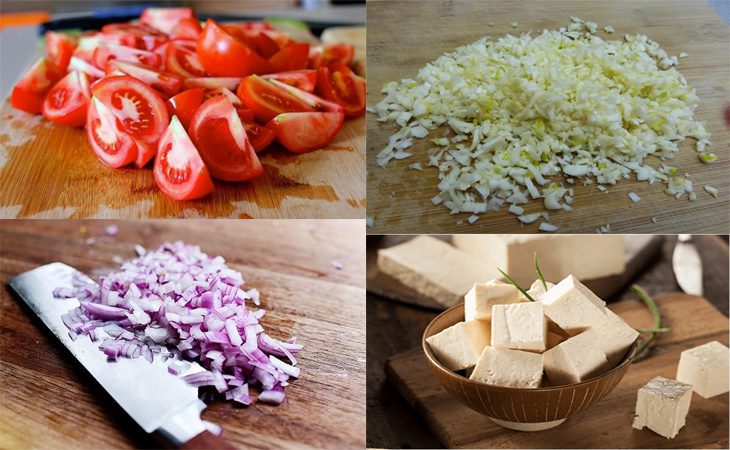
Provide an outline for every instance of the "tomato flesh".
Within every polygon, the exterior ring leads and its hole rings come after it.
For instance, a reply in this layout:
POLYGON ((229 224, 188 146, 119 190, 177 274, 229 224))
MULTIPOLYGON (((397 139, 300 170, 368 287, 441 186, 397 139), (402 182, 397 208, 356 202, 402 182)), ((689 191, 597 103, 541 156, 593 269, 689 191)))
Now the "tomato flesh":
POLYGON ((177 116, 183 127, 188 130, 193 117, 202 103, 205 93, 205 88, 193 88, 184 91, 167 100, 167 105, 171 116, 177 116))
POLYGON ((197 44, 197 53, 203 68, 213 76, 222 77, 244 77, 256 73, 267 73, 271 71, 270 63, 258 54, 241 40, 232 35, 212 19, 208 19, 197 44))
POLYGON ((105 68, 109 62, 115 60, 129 62, 137 64, 141 64, 155 69, 160 67, 161 63, 161 56, 153 52, 134 48, 116 44, 103 44, 96 49, 94 53, 94 62, 97 67, 101 68, 105 68))
POLYGON ((14 108, 19 109, 32 114, 37 114, 42 112, 43 104, 46 96, 56 82, 62 78, 64 74, 60 71, 45 58, 41 58, 34 64, 18 83, 14 86, 11 97, 11 103, 14 108))
POLYGON ((173 31, 180 20, 186 20, 194 18, 194 13, 191 7, 181 7, 177 8, 146 8, 142 13, 140 19, 142 23, 152 27, 168 35, 173 33, 173 31))
POLYGON ((278 72, 297 70, 305 69, 308 61, 309 48, 309 44, 303 43, 292 43, 282 49, 270 58, 269 62, 277 73, 278 72))
POLYGON ((341 105, 344 109, 345 113, 348 117, 357 117, 365 113, 366 105, 366 85, 365 80, 355 74, 349 67, 344 64, 335 62, 318 68, 318 81, 316 91, 319 95, 326 99, 341 105))
POLYGON ((85 73, 76 71, 71 71, 64 78, 54 85, 46 97, 43 106, 43 116, 55 123, 66 126, 81 127, 86 123, 87 110, 91 95, 90 96, 89 78, 85 73))
POLYGON ((46 31, 46 37, 45 54, 48 61, 61 71, 65 71, 73 54, 76 45, 74 40, 69 36, 65 34, 51 31, 46 31))
POLYGON ((305 69, 306 70, 295 70, 263 75, 262 78, 267 79, 274 79, 303 90, 310 93, 314 92, 317 81, 317 71, 305 69))
POLYGON ((92 79, 97 79, 105 77, 105 72, 88 62, 73 55, 67 68, 70 70, 75 70, 80 71, 85 73, 92 79))
POLYGON ((185 78, 196 77, 206 77, 207 74, 203 68, 197 55, 194 48, 191 50, 180 44, 173 43, 167 46, 165 53, 165 61, 167 70, 177 73, 185 78))
POLYGON ((173 38, 180 38, 193 39, 197 40, 202 32, 202 28, 198 19, 193 17, 191 18, 185 18, 178 21, 170 35, 173 38))
POLYGON ((248 108, 253 110, 257 121, 262 123, 266 123, 281 113, 290 112, 313 112, 315 109, 300 99, 283 89, 278 85, 276 80, 267 80, 255 75, 253 75, 244 79, 240 85, 237 94, 248 108))
POLYGON ((267 124, 267 127, 276 133, 277 140, 288 150, 295 153, 307 153, 324 147, 334 138, 341 128, 344 122, 344 112, 316 112, 314 113, 290 113, 280 114, 267 124))
POLYGON ((167 72, 160 72, 138 65, 113 59, 108 65, 108 71, 118 70, 125 74, 141 80, 167 97, 173 96, 179 92, 183 83, 183 78, 179 75, 167 72))
POLYGON ((186 78, 184 81, 184 88, 202 87, 210 89, 225 88, 234 92, 241 82, 243 78, 231 77, 195 77, 193 78, 186 78))
POLYGON ((122 124, 104 104, 93 96, 88 109, 86 128, 88 139, 92 149, 103 163, 109 167, 118 168, 133 162, 137 156, 137 147, 133 138, 122 129, 122 124))
POLYGON ((226 96, 220 95, 208 100, 199 108, 190 125, 190 136, 198 149, 202 158, 213 177, 227 181, 241 181, 253 179, 263 173, 263 168, 247 136, 242 123, 233 105, 226 96))
POLYGON ((273 142, 276 137, 276 133, 274 131, 259 125, 253 122, 247 122, 242 120, 243 124, 247 135, 255 152, 258 153, 267 148, 273 142))

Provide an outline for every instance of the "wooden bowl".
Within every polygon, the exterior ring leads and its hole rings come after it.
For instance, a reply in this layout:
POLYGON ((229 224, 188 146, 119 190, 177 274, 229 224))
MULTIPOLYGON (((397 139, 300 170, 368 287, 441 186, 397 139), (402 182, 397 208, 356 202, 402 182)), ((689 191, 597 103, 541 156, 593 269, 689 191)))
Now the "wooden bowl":
POLYGON ((446 391, 470 408, 485 415, 497 424, 506 428, 522 431, 539 431, 549 429, 560 425, 569 417, 585 410, 598 402, 614 389, 628 370, 637 350, 637 342, 633 343, 621 362, 614 368, 594 378, 574 384, 536 388, 518 388, 497 386, 471 380, 455 372, 448 369, 439 362, 426 342, 427 338, 465 319, 463 304, 459 304, 445 311, 432 320, 426 328, 422 338, 422 347, 432 371, 446 391))

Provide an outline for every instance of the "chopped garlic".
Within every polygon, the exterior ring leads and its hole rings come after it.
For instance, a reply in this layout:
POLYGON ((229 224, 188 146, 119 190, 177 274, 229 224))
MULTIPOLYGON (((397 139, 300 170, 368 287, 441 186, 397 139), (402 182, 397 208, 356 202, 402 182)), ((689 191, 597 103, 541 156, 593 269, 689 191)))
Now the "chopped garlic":
POLYGON ((513 204, 509 206, 508 211, 509 212, 516 215, 522 215, 524 212, 524 208, 520 207, 516 205, 513 204))
POLYGON ((518 25, 518 23, 516 22, 511 22, 510 24, 512 28, 516 28, 518 25))
POLYGON ((542 213, 532 213, 534 214, 522 215, 517 218, 523 223, 528 223, 528 224, 533 222, 539 218, 542 217, 542 213))
POLYGON ((679 52, 681 53, 677 56, 680 58, 684 58, 690 55, 687 54, 689 53, 683 52, 679 52))
POLYGON ((710 185, 705 185, 704 188, 704 190, 714 197, 717 198, 718 198, 718 189, 710 185))
POLYGON ((657 222, 657 221, 656 217, 652 217, 651 220, 652 223, 656 224, 657 222))
POLYGON ((612 26, 608 25, 604 27, 604 31, 607 33, 613 33, 615 30, 612 26))
POLYGON ((374 218, 371 216, 367 216, 366 221, 366 226, 369 227, 373 227, 374 225, 374 218))
POLYGON ((420 162, 416 162, 409 165, 409 168, 420 171, 424 170, 423 169, 420 162))
POLYGON ((639 195, 634 192, 629 192, 628 195, 632 202, 636 203, 640 201, 641 200, 639 196, 639 195))
POLYGON ((603 234, 607 234, 611 233, 611 228, 610 224, 607 224, 607 225, 599 227, 598 232, 598 233, 603 234))
POLYGON ((475 215, 471 215, 467 220, 470 224, 474 224, 478 219, 479 221, 479 216, 475 215))
POLYGON ((557 231, 560 228, 554 225, 553 225, 546 222, 541 222, 538 228, 540 231, 551 232, 557 231))

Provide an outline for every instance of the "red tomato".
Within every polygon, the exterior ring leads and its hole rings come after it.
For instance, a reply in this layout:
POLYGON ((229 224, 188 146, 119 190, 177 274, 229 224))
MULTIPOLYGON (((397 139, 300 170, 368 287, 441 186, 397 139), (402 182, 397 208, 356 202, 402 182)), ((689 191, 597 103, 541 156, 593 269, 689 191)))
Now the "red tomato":
POLYGON ((189 129, 190 123, 195 113, 203 102, 205 92, 205 88, 194 88, 183 91, 168 100, 167 103, 168 110, 171 116, 177 116, 185 129, 189 129))
POLYGON ((116 76, 105 78, 92 86, 92 94, 107 106, 120 121, 125 129, 134 139, 140 143, 148 144, 151 148, 156 148, 158 141, 169 123, 169 115, 163 99, 158 92, 145 83, 135 78, 128 76, 116 76))
POLYGON ((332 44, 328 45, 325 45, 323 51, 323 63, 327 64, 331 62, 339 62, 346 65, 350 64, 354 56, 354 46, 347 44, 332 44))
POLYGON ((207 75, 201 64, 194 47, 190 50, 181 45, 177 45, 173 43, 166 47, 165 54, 166 69, 179 75, 185 78, 198 77, 206 77, 207 75))
POLYGON ((292 43, 278 52, 269 59, 269 62, 275 70, 277 72, 306 69, 307 65, 309 50, 309 44, 303 43, 292 43))
POLYGON ((366 83, 364 79, 356 75, 349 67, 341 63, 335 62, 323 67, 318 68, 318 79, 316 91, 321 97, 334 102, 340 105, 344 108, 345 114, 349 117, 357 117, 364 114, 366 106, 366 83))
POLYGON ((254 123, 254 119, 255 119, 253 111, 242 106, 236 106, 237 113, 239 117, 244 124, 244 125, 254 123))
POLYGON ((222 95, 227 97, 236 108, 242 107, 243 103, 235 94, 228 89, 224 87, 218 87, 220 88, 206 90, 204 97, 204 100, 207 101, 208 99, 218 95, 222 95))
POLYGON ((64 74, 46 60, 46 58, 40 58, 17 83, 12 90, 11 103, 13 107, 33 114, 41 113, 43 105, 46 95, 51 89, 56 82, 62 78, 64 74))
POLYGON ((133 162, 137 156, 137 147, 133 138, 122 129, 122 124, 106 106, 95 97, 92 97, 88 111, 86 127, 88 140, 93 150, 104 164, 110 167, 118 168, 133 162))
POLYGON ((258 153, 262 151, 272 143, 276 136, 275 132, 265 127, 259 125, 253 122, 247 122, 242 120, 247 135, 255 152, 258 153))
POLYGON ((128 62, 145 65, 155 69, 160 67, 161 63, 161 57, 157 53, 116 44, 102 44, 94 51, 94 64, 98 67, 105 68, 110 61, 115 60, 128 62))
POLYGON ((86 118, 88 106, 91 97, 88 77, 84 72, 72 71, 61 80, 55 84, 46 97, 43 106, 43 115, 52 122, 62 125, 78 127, 82 127, 86 122, 86 118))
POLYGON ((73 55, 68 66, 68 70, 75 70, 80 71, 85 73, 92 79, 97 79, 102 78, 106 75, 104 71, 89 63, 84 60, 77 57, 73 55))
POLYGON ((207 100, 198 110, 192 120, 190 127, 190 136, 198 149, 202 158, 213 177, 227 181, 241 181, 253 179, 263 173, 263 169, 247 136, 242 123, 233 105, 227 97, 220 95, 207 100))
POLYGON ((276 133, 277 139, 287 150, 296 153, 306 153, 322 148, 330 142, 340 130, 344 122, 344 114, 340 112, 312 112, 307 113, 285 113, 277 116, 267 124, 267 127, 276 133))
POLYGON ((131 76, 140 80, 162 93, 165 97, 169 97, 178 93, 181 89, 183 82, 183 78, 176 74, 168 72, 158 72, 149 68, 134 64, 117 60, 112 60, 107 67, 109 72, 118 70, 127 75, 131 76))
POLYGON ((46 31, 46 38, 45 53, 47 60, 60 70, 65 71, 74 52, 76 44, 74 39, 63 33, 59 33, 51 31, 46 31))
POLYGON ((318 96, 281 82, 277 80, 271 80, 271 83, 295 97, 315 111, 324 112, 343 112, 343 107, 336 103, 324 99, 318 96))
POLYGON ((255 75, 244 78, 238 89, 237 94, 243 101, 247 108, 253 110, 257 121, 264 123, 269 121, 279 114, 286 112, 313 112, 315 109, 300 99, 278 86, 276 80, 267 80, 255 75))
POLYGON ((225 88, 229 90, 234 91, 241 82, 243 78, 231 77, 196 77, 192 78, 186 78, 184 81, 184 88, 203 87, 210 89, 225 88))
POLYGON ((282 82, 296 87, 310 93, 314 92, 317 81, 317 70, 306 70, 297 70, 275 73, 263 75, 262 78, 269 79, 275 79, 282 82))
POLYGON ((202 32, 202 28, 198 19, 196 18, 186 18, 180 20, 175 26, 170 36, 173 38, 180 38, 193 39, 197 40, 202 32))
POLYGON ((110 36, 121 41, 120 43, 124 45, 151 50, 168 40, 168 36, 158 30, 143 23, 115 23, 102 26, 102 31, 104 35, 110 36))
POLYGON ((93 63, 94 52, 101 42, 101 32, 89 35, 81 36, 73 53, 73 56, 86 62, 93 63))
POLYGON ((241 25, 223 25, 223 28, 232 35, 240 40, 251 48, 264 58, 268 59, 280 50, 278 43, 262 31, 248 28, 241 25))
POLYGON ((146 8, 143 12, 140 18, 141 22, 154 28, 161 31, 166 34, 171 34, 180 20, 194 18, 194 13, 191 7, 179 7, 177 8, 146 8))
POLYGON ((156 183, 163 193, 175 200, 190 200, 203 197, 211 193, 214 188, 210 175, 197 150, 179 121, 174 115, 169 126, 160 141, 154 166, 154 176, 156 183))
POLYGON ((222 77, 242 77, 256 73, 266 73, 271 72, 270 64, 250 47, 239 39, 233 36, 212 19, 208 19, 205 27, 198 41, 197 48, 198 56, 205 70, 212 75, 222 77))

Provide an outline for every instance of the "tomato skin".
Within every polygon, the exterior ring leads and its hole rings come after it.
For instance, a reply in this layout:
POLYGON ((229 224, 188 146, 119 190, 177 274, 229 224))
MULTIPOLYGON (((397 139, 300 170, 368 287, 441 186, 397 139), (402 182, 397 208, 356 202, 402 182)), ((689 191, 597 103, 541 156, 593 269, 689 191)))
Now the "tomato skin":
POLYGON ((276 80, 267 80, 255 75, 244 78, 238 89, 237 94, 247 108, 253 110, 256 120, 262 123, 266 123, 281 113, 290 112, 313 112, 315 109, 300 99, 278 86, 276 80))
POLYGON ((88 108, 86 128, 88 140, 92 149, 104 164, 113 168, 121 167, 134 161, 137 157, 137 146, 133 138, 122 129, 122 124, 104 104, 93 96, 88 108))
POLYGON ((275 70, 276 72, 280 72, 305 69, 307 66, 309 50, 309 44, 305 43, 292 43, 283 48, 269 59, 269 62, 275 70))
POLYGON ((61 71, 65 71, 74 52, 76 45, 75 40, 66 34, 50 31, 46 31, 46 37, 45 54, 48 61, 61 71))
POLYGON ((186 78, 183 84, 186 89, 197 87, 202 87, 212 89, 225 88, 234 92, 241 82, 243 78, 233 77, 194 77, 192 78, 186 78))
POLYGON ((170 33, 171 38, 180 38, 193 39, 197 40, 202 32, 202 28, 198 19, 193 17, 189 18, 185 18, 178 21, 173 30, 171 34, 170 33))
POLYGON ((314 92, 317 81, 317 71, 315 70, 303 69, 305 70, 295 70, 262 75, 262 78, 267 79, 274 79, 298 88, 310 93, 314 92))
POLYGON ((243 125, 233 105, 226 96, 218 95, 206 101, 198 110, 192 120, 190 127, 190 136, 212 176, 225 181, 244 181, 252 179, 263 174, 263 168, 247 136, 243 125))
POLYGON ((44 58, 40 58, 16 84, 13 89, 11 97, 11 103, 14 108, 33 114, 38 114, 42 112, 43 104, 46 96, 56 82, 60 80, 64 75, 62 72, 44 58))
POLYGON ((72 71, 61 80, 55 84, 46 97, 43 106, 43 116, 56 124, 77 127, 83 126, 86 122, 88 106, 91 97, 88 77, 84 72, 72 71))
POLYGON ((188 130, 193 117, 203 102, 203 100, 205 93, 205 88, 200 87, 186 90, 172 97, 167 101, 167 105, 170 115, 178 118, 185 130, 188 130))
POLYGON ((247 135, 255 152, 259 153, 267 148, 276 138, 276 133, 272 130, 266 127, 261 126, 253 122, 247 122, 242 120, 247 135))
POLYGON ((365 113, 366 105, 366 83, 364 79, 358 76, 347 66, 341 63, 336 62, 318 68, 318 80, 316 88, 316 93, 326 99, 342 106, 347 117, 358 117, 365 113))
POLYGON ((179 7, 177 8, 147 8, 141 13, 140 21, 144 24, 152 27, 168 35, 172 33, 179 21, 190 19, 195 17, 192 8, 188 7, 179 7))
POLYGON ((310 108, 315 111, 324 112, 343 112, 344 108, 339 104, 324 99, 314 94, 312 94, 287 84, 274 79, 270 81, 278 87, 307 105, 310 108))
POLYGON ((344 112, 306 112, 304 113, 286 113, 278 115, 268 123, 267 127, 276 133, 277 139, 287 150, 296 153, 307 153, 324 147, 334 138, 341 128, 344 122, 344 112))
POLYGON ((222 77, 242 77, 257 73, 267 73, 272 71, 269 63, 241 40, 232 35, 212 19, 208 19, 197 43, 197 51, 198 57, 204 69, 213 76, 222 77))
POLYGON ((169 39, 167 34, 163 33, 158 30, 143 23, 113 23, 102 26, 102 36, 108 36, 120 41, 120 44, 147 50, 152 50, 169 39))

